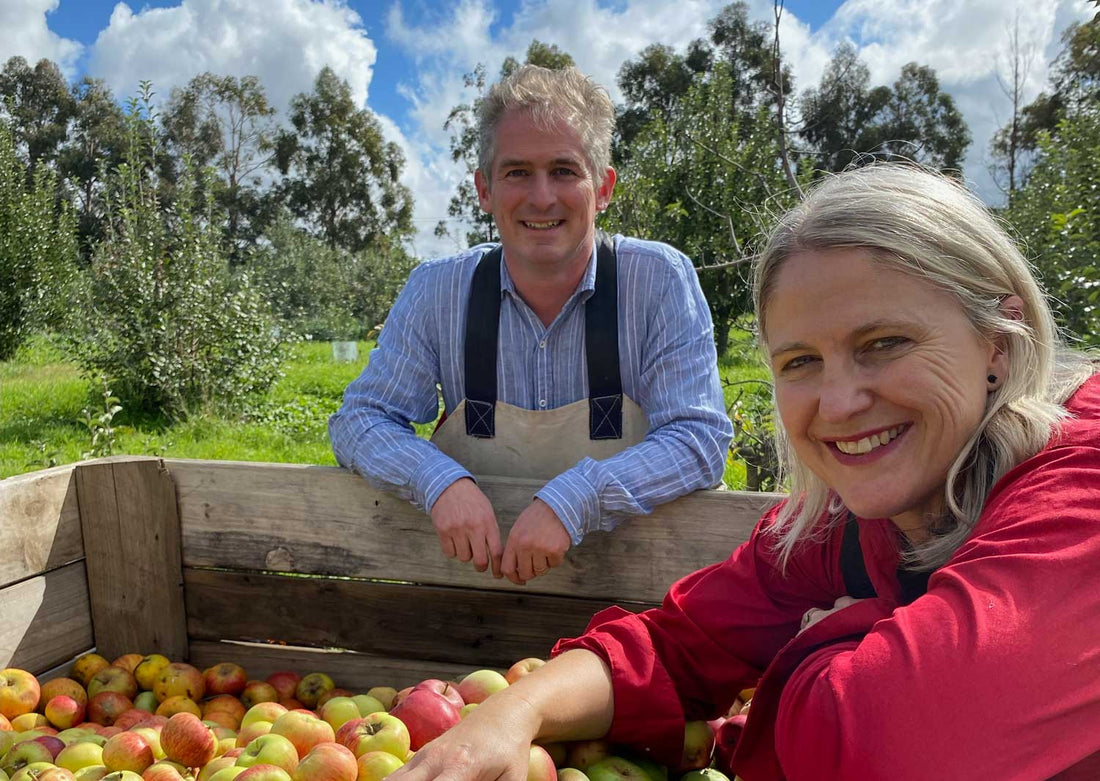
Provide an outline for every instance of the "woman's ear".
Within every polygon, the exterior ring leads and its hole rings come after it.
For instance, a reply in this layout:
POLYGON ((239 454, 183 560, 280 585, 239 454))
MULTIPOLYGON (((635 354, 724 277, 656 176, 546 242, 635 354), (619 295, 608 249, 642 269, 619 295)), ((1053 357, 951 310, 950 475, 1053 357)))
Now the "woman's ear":
MULTIPOLYGON (((1004 333, 995 338, 990 357, 988 372, 990 379, 990 392, 996 389, 1004 382, 1009 370, 1009 359, 1007 347, 1007 337, 1004 333)), ((999 307, 1001 314, 1007 319, 1019 321, 1024 320, 1024 303, 1018 295, 1010 295, 1001 300, 999 307)))

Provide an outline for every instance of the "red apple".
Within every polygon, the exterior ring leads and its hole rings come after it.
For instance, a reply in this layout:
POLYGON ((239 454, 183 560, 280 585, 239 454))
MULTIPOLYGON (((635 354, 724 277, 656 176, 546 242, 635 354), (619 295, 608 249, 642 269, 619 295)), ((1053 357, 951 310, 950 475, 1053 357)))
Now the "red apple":
POLYGON ((184 781, 184 777, 177 768, 176 763, 166 762, 164 763, 155 763, 146 769, 142 774, 143 781, 184 781))
POLYGON ((35 739, 21 741, 10 748, 3 758, 3 763, 0 767, 10 777, 27 765, 38 762, 45 762, 52 763, 55 757, 50 748, 35 739))
POLYGON ((140 774, 153 763, 155 759, 152 749, 146 740, 140 735, 133 732, 123 732, 110 738, 102 748, 102 755, 103 763, 111 772, 127 770, 140 774))
POLYGON ((292 781, 291 775, 281 768, 270 764, 258 764, 250 767, 235 777, 244 781, 292 781))
POLYGON ((301 680, 301 676, 295 672, 291 671, 278 671, 268 676, 266 682, 273 686, 278 694, 278 698, 285 699, 289 699, 295 697, 298 684, 301 680))
POLYGON ((133 707, 131 700, 121 693, 110 691, 103 691, 93 696, 89 699, 86 716, 89 720, 105 727, 110 727, 124 713, 133 707))
POLYGON ((335 741, 335 733, 330 725, 313 714, 296 711, 289 711, 276 719, 271 728, 271 732, 288 738, 294 745, 298 753, 299 758, 303 758, 315 746, 322 743, 331 743, 335 741))
POLYGON ((357 781, 358 767, 355 755, 346 747, 336 743, 323 743, 313 747, 301 760, 293 775, 294 781, 357 781))
POLYGON ((93 697, 97 694, 104 691, 112 691, 122 694, 132 700, 138 691, 138 685, 132 673, 122 668, 111 665, 100 670, 91 678, 87 686, 89 696, 93 697))
POLYGON ((36 677, 29 672, 16 668, 8 668, 0 671, 0 714, 11 720, 22 714, 34 711, 39 702, 41 689, 36 677))
POLYGON ((248 681, 245 670, 239 665, 229 662, 224 662, 207 668, 203 673, 204 682, 207 695, 219 695, 223 694, 238 695, 243 691, 248 681))
POLYGON ((457 708, 461 708, 465 703, 455 684, 436 679, 425 679, 412 688, 417 689, 426 689, 437 693, 443 696, 457 708))
POLYGON ((160 738, 161 746, 167 758, 190 768, 200 768, 214 758, 217 746, 217 740, 210 728, 203 724, 197 716, 189 713, 178 713, 170 718, 161 731, 160 738))
POLYGON ((424 745, 440 735, 460 720, 458 708, 441 694, 426 688, 415 688, 390 712, 405 724, 409 731, 411 749, 416 752, 424 745))
POLYGON ((44 710, 45 705, 53 698, 59 696, 68 696, 86 708, 88 696, 84 686, 71 678, 55 678, 41 684, 41 691, 39 703, 39 707, 44 710))
POLYGON ((247 682, 245 687, 240 695, 240 700, 247 710, 255 705, 264 702, 277 702, 279 698, 278 692, 271 684, 264 681, 253 680, 247 682))
POLYGON ((509 684, 515 683, 515 681, 546 664, 544 659, 533 657, 529 657, 516 662, 505 672, 504 676, 509 684))

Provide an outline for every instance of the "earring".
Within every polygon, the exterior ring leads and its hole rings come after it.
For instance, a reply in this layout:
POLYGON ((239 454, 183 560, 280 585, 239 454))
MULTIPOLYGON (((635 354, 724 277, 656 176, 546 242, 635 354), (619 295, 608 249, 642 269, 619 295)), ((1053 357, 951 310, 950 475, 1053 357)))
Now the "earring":
POLYGON ((987 379, 990 384, 994 384, 996 383, 998 378, 995 374, 988 374, 987 379))

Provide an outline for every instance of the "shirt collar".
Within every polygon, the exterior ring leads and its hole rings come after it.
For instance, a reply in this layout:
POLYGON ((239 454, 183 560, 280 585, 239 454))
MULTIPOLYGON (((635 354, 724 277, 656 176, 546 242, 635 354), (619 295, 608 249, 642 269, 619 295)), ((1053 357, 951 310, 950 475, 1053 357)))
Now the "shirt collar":
MULTIPOLYGON (((595 241, 593 241, 589 262, 577 288, 570 297, 570 301, 576 298, 580 294, 590 294, 594 292, 595 288, 597 251, 595 241)), ((500 279, 502 295, 506 293, 519 298, 514 282, 509 273, 502 253, 502 261, 500 265, 500 279)))

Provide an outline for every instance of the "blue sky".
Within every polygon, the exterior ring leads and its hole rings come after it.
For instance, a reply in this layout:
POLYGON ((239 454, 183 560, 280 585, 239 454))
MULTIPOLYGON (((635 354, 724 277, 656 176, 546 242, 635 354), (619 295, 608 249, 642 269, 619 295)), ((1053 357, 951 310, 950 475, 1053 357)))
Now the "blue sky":
MULTIPOLYGON (((470 98, 461 76, 481 62, 494 74, 506 55, 521 56, 533 37, 560 46, 618 98, 614 77, 620 65, 651 42, 681 47, 706 33, 706 23, 722 8, 720 0, 310 0, 69 0, 0 0, 0 62, 17 53, 32 61, 48 56, 72 79, 85 74, 103 78, 120 98, 133 93, 139 80, 150 78, 161 97, 201 72, 260 76, 274 105, 284 109, 292 95, 309 89, 318 69, 327 64, 349 82, 356 99, 379 115, 388 135, 403 147, 408 161, 404 177, 417 199, 415 252, 425 256, 453 250, 455 245, 431 235, 437 220, 446 217, 447 200, 463 173, 450 161, 442 125, 452 105, 470 98)), ((988 172, 988 142, 993 131, 1008 118, 1009 105, 996 80, 1006 64, 1008 31, 1016 22, 1031 55, 1024 96, 1029 99, 1043 88, 1064 27, 1091 15, 1088 0, 787 0, 781 34, 785 55, 800 89, 815 84, 837 43, 853 41, 877 83, 891 83, 907 61, 931 65, 964 114, 974 138, 965 166, 965 174, 985 200, 995 203, 1000 196, 988 172)), ((747 0, 753 19, 772 20, 772 0, 747 0)))

